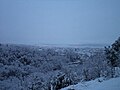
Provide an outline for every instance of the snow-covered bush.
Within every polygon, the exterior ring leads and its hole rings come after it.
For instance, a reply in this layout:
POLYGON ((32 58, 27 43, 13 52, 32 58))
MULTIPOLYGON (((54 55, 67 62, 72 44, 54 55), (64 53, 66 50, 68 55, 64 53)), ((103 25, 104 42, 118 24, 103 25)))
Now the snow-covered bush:
POLYGON ((58 76, 53 78, 50 83, 50 89, 53 90, 58 90, 64 87, 68 86, 72 84, 72 80, 65 75, 66 74, 60 74, 62 75, 58 75, 58 76))

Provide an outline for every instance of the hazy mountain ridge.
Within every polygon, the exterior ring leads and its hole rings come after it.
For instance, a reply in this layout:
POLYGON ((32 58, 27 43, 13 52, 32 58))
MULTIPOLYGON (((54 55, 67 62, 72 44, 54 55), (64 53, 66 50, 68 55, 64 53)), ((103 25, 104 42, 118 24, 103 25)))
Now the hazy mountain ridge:
POLYGON ((35 44, 35 46, 48 47, 61 47, 68 48, 66 47, 70 48, 68 47, 75 48, 105 48, 103 47, 110 45, 108 44, 91 44, 87 43, 89 44, 35 44))

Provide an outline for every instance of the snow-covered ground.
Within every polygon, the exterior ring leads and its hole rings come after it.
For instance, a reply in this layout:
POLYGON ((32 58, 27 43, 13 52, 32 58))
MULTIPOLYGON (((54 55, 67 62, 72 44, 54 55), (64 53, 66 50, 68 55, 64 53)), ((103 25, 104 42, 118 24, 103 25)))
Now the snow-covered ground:
POLYGON ((101 78, 86 82, 82 83, 84 82, 79 83, 76 85, 72 85, 62 89, 60 90, 120 90, 120 77, 118 78, 114 78, 107 80, 105 80, 101 79, 101 78))
MULTIPOLYGON (((32 90, 50 90, 51 86, 55 89, 53 90, 58 90, 64 87, 66 87, 74 83, 79 83, 77 82, 91 80, 101 77, 112 78, 110 77, 114 74, 111 73, 111 68, 107 63, 106 57, 104 53, 104 49, 102 48, 86 48, 56 47, 45 47, 24 45, 6 44, 0 44, 0 90, 32 90)), ((99 84, 99 82, 96 83, 92 85, 95 81, 91 81, 87 83, 83 82, 71 87, 77 87, 79 88, 75 90, 94 90, 86 87, 93 87, 99 84)), ((116 67, 115 71, 119 72, 119 74, 115 73, 115 77, 119 77, 120 75, 120 69, 119 71, 117 69, 116 67)))

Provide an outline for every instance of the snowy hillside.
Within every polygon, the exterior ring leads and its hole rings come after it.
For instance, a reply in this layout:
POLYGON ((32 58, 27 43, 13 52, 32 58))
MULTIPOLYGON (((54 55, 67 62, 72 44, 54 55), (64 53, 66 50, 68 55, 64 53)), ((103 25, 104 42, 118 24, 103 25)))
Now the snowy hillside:
POLYGON ((76 85, 72 85, 68 87, 61 89, 62 90, 120 90, 120 77, 118 78, 113 78, 109 80, 105 80, 105 81, 100 78, 101 79, 98 79, 90 81, 83 83, 79 83, 76 85))
MULTIPOLYGON (((97 78, 103 77, 108 78, 114 77, 118 77, 120 74, 116 75, 111 71, 113 71, 110 66, 107 62, 105 54, 104 48, 92 48, 88 47, 84 48, 72 47, 54 47, 44 46, 46 47, 38 46, 23 45, 9 44, 0 44, 0 90, 59 90, 70 85, 74 85, 82 81, 88 81, 93 80, 97 78)), ((116 62, 119 63, 119 61, 116 62)))

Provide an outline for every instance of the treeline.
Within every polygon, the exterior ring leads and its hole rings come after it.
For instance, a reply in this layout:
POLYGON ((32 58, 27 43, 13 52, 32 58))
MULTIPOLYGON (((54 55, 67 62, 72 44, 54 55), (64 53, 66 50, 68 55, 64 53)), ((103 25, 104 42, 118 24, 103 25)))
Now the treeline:
POLYGON ((119 73, 116 73, 116 68, 120 68, 120 37, 119 39, 115 41, 112 45, 104 48, 61 48, 53 47, 55 48, 43 47, 28 46, 22 45, 18 45, 0 44, 0 90, 50 90, 58 90, 61 88, 77 83, 81 81, 87 81, 101 77, 110 78, 119 76, 119 73))

